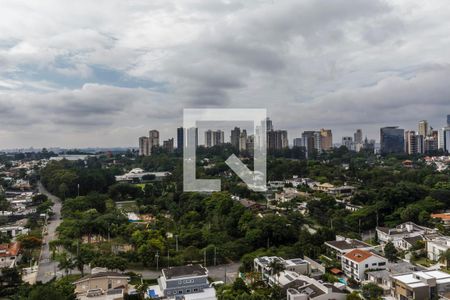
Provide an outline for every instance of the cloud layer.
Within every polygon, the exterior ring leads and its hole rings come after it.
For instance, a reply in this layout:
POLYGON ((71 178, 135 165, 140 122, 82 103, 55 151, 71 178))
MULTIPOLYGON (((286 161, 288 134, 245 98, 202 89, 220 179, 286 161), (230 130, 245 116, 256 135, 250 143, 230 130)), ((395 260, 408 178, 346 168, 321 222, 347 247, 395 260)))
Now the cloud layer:
POLYGON ((119 0, 62 2, 56 0, 30 1, 2 1, 0 13, 0 148, 36 146, 135 146, 137 137, 145 134, 151 128, 160 129, 164 138, 175 136, 175 128, 181 124, 182 109, 193 107, 266 107, 276 127, 289 129, 289 138, 299 137, 303 130, 325 127, 334 129, 336 143, 344 135, 351 135, 356 128, 362 128, 369 137, 376 138, 379 126, 397 125, 416 130, 416 122, 426 118, 436 128, 444 125, 445 115, 450 112, 450 88, 447 82, 450 74, 450 8, 444 0, 438 0, 426 3, 422 1, 344 0, 306 0, 206 1, 196 0, 174 1, 165 0, 124 2, 119 0))

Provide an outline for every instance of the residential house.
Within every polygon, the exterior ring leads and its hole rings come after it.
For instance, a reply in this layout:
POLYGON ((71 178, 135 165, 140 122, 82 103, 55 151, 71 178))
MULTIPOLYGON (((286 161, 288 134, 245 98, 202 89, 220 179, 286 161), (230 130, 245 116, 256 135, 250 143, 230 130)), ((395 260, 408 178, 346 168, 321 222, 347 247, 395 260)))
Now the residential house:
POLYGON ((20 255, 21 247, 19 242, 13 242, 15 243, 1 244, 0 245, 0 269, 3 268, 10 268, 15 267, 20 260, 20 255))
POLYGON ((284 271, 280 276, 280 285, 283 285, 286 289, 287 300, 328 300, 332 299, 337 300, 343 300, 347 298, 347 294, 332 284, 320 282, 304 275, 300 275, 294 272, 284 271))
POLYGON ((339 260, 341 260, 341 257, 345 254, 355 249, 367 250, 368 251, 374 248, 374 247, 364 242, 359 240, 346 238, 341 236, 336 236, 336 240, 334 241, 329 241, 325 242, 325 247, 326 245, 329 251, 329 252, 339 260))
POLYGON ((0 234, 3 234, 8 236, 12 238, 16 237, 17 235, 26 234, 29 232, 29 229, 23 226, 15 225, 6 225, 0 227, 0 234))
POLYGON ((446 212, 447 213, 443 213, 431 214, 431 218, 437 219, 441 220, 445 227, 450 227, 450 213, 446 212))
POLYGON ((450 249, 450 237, 446 236, 441 236, 427 241, 426 243, 426 247, 427 255, 428 259, 435 261, 439 261, 442 254, 443 253, 450 249))
POLYGON ((216 299, 215 290, 209 286, 208 277, 208 271, 205 267, 198 265, 190 265, 166 268, 162 270, 162 274, 158 279, 158 285, 152 286, 149 288, 148 293, 151 298, 184 299, 182 300, 193 299, 211 300, 216 299))
POLYGON ((396 275, 392 276, 392 284, 391 295, 398 300, 425 300, 438 299, 442 295, 448 295, 450 292, 450 274, 440 271, 435 270, 431 271, 422 271, 396 275))
POLYGON ((355 249, 347 253, 342 256, 341 261, 342 268, 346 276, 355 280, 359 282, 366 280, 366 271, 371 270, 375 270, 386 269, 387 259, 381 256, 369 251, 359 249, 355 249))
POLYGON ((98 300, 93 297, 101 297, 107 299, 123 299, 123 295, 128 292, 128 284, 129 276, 120 273, 101 270, 102 271, 97 272, 94 270, 91 274, 83 277, 73 283, 75 286, 75 293, 78 299, 93 299, 98 300))
POLYGON ((280 257, 274 256, 265 256, 261 257, 254 258, 254 270, 262 274, 262 279, 267 282, 269 281, 269 277, 273 274, 271 266, 272 263, 277 262, 283 266, 284 270, 291 271, 304 275, 310 274, 311 270, 310 265, 306 260, 300 258, 290 259, 286 260, 280 257))
POLYGON ((429 234, 433 234, 437 232, 437 230, 418 225, 412 222, 407 222, 394 227, 396 228, 381 227, 377 227, 376 230, 380 243, 384 244, 390 241, 394 244, 395 247, 401 249, 402 245, 402 239, 406 238, 429 234))

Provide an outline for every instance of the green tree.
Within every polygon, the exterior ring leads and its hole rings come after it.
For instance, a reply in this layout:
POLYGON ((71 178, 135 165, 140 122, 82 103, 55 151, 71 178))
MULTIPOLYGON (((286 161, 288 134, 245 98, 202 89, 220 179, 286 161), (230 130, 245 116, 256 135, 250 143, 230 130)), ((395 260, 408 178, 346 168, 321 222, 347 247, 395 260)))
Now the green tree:
POLYGON ((374 283, 369 283, 362 286, 362 295, 363 295, 365 299, 374 300, 382 299, 381 298, 381 297, 383 294, 383 289, 374 283))
POLYGON ((396 248, 395 247, 392 242, 388 242, 384 247, 384 253, 386 258, 390 261, 396 261, 398 252, 396 248))
POLYGON ((439 257, 439 262, 443 263, 445 264, 447 269, 449 269, 450 263, 450 250, 446 250, 446 251, 442 253, 439 257))

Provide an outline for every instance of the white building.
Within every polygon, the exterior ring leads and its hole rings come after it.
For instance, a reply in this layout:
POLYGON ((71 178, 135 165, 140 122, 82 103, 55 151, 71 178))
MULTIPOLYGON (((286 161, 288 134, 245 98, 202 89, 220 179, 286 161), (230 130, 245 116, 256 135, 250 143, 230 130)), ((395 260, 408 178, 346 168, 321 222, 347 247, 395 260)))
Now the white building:
POLYGON ((280 257, 274 256, 265 256, 261 257, 254 258, 254 270, 262 274, 262 279, 267 282, 270 282, 270 278, 273 274, 271 267, 272 262, 277 262, 283 265, 284 269, 288 271, 292 271, 301 274, 310 274, 310 264, 305 260, 300 258, 290 259, 286 260, 280 257))
POLYGON ((392 276, 392 286, 391 293, 394 299, 403 300, 412 299, 417 300, 444 299, 448 299, 450 290, 450 274, 440 271, 422 271, 392 276), (442 298, 443 295, 446 298, 442 298))
POLYGON ((309 277, 292 272, 287 272, 280 273, 280 283, 284 284, 284 286, 289 286, 286 292, 287 296, 287 300, 328 300, 332 299, 337 300, 342 300, 346 299, 347 295, 346 293, 342 291, 332 284, 320 282, 316 280, 309 277))
POLYGON ((444 236, 440 236, 442 237, 437 237, 431 240, 427 241, 426 246, 427 253, 427 257, 431 260, 435 261, 439 261, 441 254, 445 252, 450 249, 450 237, 444 236))
POLYGON ((437 230, 418 225, 412 222, 407 222, 394 227, 396 228, 380 227, 376 228, 378 239, 380 243, 384 244, 390 241, 394 244, 395 247, 401 249, 402 245, 402 239, 406 238, 429 234, 433 234, 437 232, 437 230))
POLYGON ((358 249, 355 249, 345 254, 341 259, 341 263, 344 274, 348 277, 360 282, 364 281, 366 278, 366 270, 386 269, 387 259, 372 252, 367 251, 358 249))
POLYGON ((374 248, 373 246, 359 240, 346 238, 341 236, 336 236, 336 240, 334 241, 329 241, 325 242, 325 246, 327 246, 330 251, 334 254, 336 258, 340 260, 342 256, 356 249, 364 250, 368 251, 374 248))
POLYGON ((16 242, 8 244, 0 244, 0 269, 5 268, 12 268, 16 266, 20 259, 20 243, 16 242))

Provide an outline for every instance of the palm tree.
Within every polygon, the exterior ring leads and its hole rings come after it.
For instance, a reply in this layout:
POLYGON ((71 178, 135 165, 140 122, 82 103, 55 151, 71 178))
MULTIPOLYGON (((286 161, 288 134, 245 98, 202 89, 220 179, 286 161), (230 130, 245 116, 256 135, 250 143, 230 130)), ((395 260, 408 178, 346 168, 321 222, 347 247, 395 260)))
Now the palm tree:
POLYGON ((285 270, 285 266, 280 262, 278 260, 274 260, 267 266, 269 267, 271 271, 271 275, 276 275, 277 277, 277 285, 279 282, 279 277, 281 272, 285 270))
POLYGON ((450 263, 450 250, 446 250, 446 251, 440 254, 439 258, 439 262, 444 263, 446 264, 446 268, 449 269, 450 263))
POLYGON ((147 292, 149 285, 146 283, 142 281, 136 288, 137 292, 138 292, 141 299, 145 299, 145 295, 147 292))
POLYGON ((75 266, 73 259, 69 256, 67 252, 63 252, 56 257, 56 259, 58 262, 58 268, 62 270, 64 270, 66 277, 69 273, 75 266))

